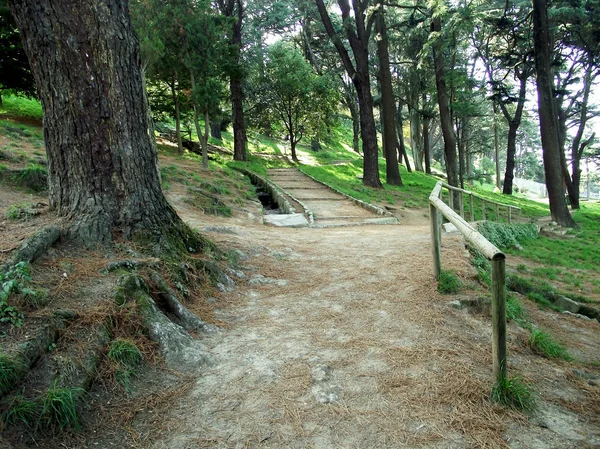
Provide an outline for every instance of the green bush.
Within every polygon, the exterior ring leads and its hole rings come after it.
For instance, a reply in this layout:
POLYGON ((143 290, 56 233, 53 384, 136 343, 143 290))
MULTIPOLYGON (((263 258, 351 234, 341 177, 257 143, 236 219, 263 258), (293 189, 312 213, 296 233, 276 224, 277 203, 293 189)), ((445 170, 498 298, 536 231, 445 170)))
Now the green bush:
POLYGON ((571 362, 573 359, 567 352, 565 348, 559 343, 552 339, 552 337, 546 332, 537 328, 532 328, 529 340, 529 343, 532 349, 537 353, 545 357, 555 359, 560 358, 571 362))
POLYGON ((506 250, 516 246, 521 242, 537 238, 538 230, 536 226, 532 224, 509 224, 486 221, 478 224, 478 231, 489 241, 501 250, 506 250))
POLYGON ((18 184, 36 192, 41 192, 46 190, 48 181, 47 170, 45 167, 37 164, 29 164, 29 166, 18 173, 15 180, 18 184))
POLYGON ((501 381, 496 382, 492 387, 491 396, 492 401, 506 406, 510 408, 527 412, 531 412, 535 409, 536 404, 534 395, 526 384, 521 381, 519 377, 515 377, 511 378, 507 377, 501 381))
POLYGON ((439 277, 437 291, 443 294, 454 294, 459 292, 462 286, 462 283, 456 274, 450 271, 446 271, 442 270, 439 277))
POLYGON ((84 389, 78 388, 60 387, 57 379, 40 400, 41 406, 40 418, 43 425, 48 428, 54 430, 58 427, 61 430, 71 427, 78 428, 80 427, 79 417, 77 409, 77 404, 78 398, 84 393, 84 389))

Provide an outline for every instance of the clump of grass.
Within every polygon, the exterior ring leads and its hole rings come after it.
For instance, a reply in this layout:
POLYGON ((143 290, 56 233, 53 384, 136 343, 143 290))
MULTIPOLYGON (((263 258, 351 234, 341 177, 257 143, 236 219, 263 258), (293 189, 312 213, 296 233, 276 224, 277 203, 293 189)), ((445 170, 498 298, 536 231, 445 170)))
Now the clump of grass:
POLYGON ((506 299, 506 317, 509 321, 513 320, 519 323, 523 323, 527 321, 526 313, 524 308, 520 300, 512 295, 508 295, 506 299))
POLYGON ((13 385, 19 378, 21 372, 23 368, 22 365, 6 354, 0 352, 0 396, 5 394, 11 389, 13 385))
POLYGON ((46 191, 47 187, 47 169, 41 165, 35 164, 29 164, 28 167, 20 171, 15 177, 15 181, 20 185, 36 192, 46 191))
POLYGON ((535 239, 538 234, 538 230, 536 226, 532 224, 508 224, 488 221, 479 223, 478 230, 486 239, 499 248, 503 250, 513 248, 523 241, 535 239))
POLYGON ((529 340, 530 347, 537 353, 545 357, 555 359, 562 359, 568 361, 572 361, 573 359, 568 353, 564 346, 557 342, 546 332, 537 328, 532 328, 529 340))
POLYGON ((491 287, 491 265, 487 258, 480 252, 474 249, 471 249, 472 258, 471 262, 478 272, 479 278, 482 282, 491 287))
POLYGON ((533 393, 525 383, 521 381, 520 377, 507 377, 493 384, 491 392, 491 399, 492 401, 514 409, 526 412, 532 412, 536 406, 535 397, 533 393))
POLYGON ((80 388, 60 387, 57 378, 44 396, 40 399, 41 403, 40 419, 42 424, 46 427, 54 430, 58 428, 61 430, 71 427, 80 428, 79 417, 77 407, 77 402, 79 398, 85 391, 80 388))
POLYGON ((528 267, 524 264, 522 263, 517 265, 516 270, 522 273, 527 273, 528 271, 528 267))
POLYGON ((22 396, 17 396, 12 399, 3 415, 3 422, 7 425, 11 425, 24 424, 28 427, 33 427, 35 423, 39 421, 41 410, 40 404, 36 401, 24 399, 22 396))
POLYGON ((27 220, 39 214, 39 211, 35 210, 34 206, 29 203, 17 203, 9 206, 7 210, 6 215, 9 220, 18 220, 23 219, 27 220))
POLYGON ((130 340, 120 338, 112 341, 107 356, 110 361, 115 365, 114 378, 125 390, 130 391, 131 379, 136 376, 137 370, 143 360, 143 355, 139 348, 130 340))
POLYGON ((450 271, 446 271, 442 270, 438 279, 438 283, 437 292, 444 294, 454 294, 459 292, 462 286, 462 283, 456 274, 450 271))

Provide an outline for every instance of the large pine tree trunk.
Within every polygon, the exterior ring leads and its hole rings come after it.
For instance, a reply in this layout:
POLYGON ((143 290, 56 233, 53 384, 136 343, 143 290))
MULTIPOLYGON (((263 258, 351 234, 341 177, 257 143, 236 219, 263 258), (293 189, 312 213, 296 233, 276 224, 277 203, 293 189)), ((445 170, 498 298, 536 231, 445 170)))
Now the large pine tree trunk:
POLYGON ((551 70, 552 44, 549 31, 546 0, 533 0, 533 30, 539 117, 540 121, 540 128, 543 152, 544 169, 552 219, 562 226, 574 227, 575 223, 570 214, 564 196, 564 179, 562 171, 560 154, 561 150, 556 107, 553 95, 553 79, 551 70))
POLYGON ((427 174, 431 174, 431 165, 430 144, 430 140, 429 136, 430 130, 429 131, 430 123, 430 116, 424 116, 422 124, 423 126, 423 148, 425 167, 425 171, 427 174))
POLYGON ((241 64, 242 34, 243 8, 241 0, 236 0, 237 8, 237 18, 233 26, 232 44, 234 48, 235 56, 234 65, 235 69, 230 79, 230 85, 232 108, 232 116, 234 139, 234 160, 239 161, 247 161, 246 148, 246 143, 247 139, 243 107, 243 101, 244 97, 242 83, 243 80, 241 64))
POLYGON ((11 8, 22 35, 25 50, 30 62, 44 111, 43 121, 48 160, 50 205, 61 215, 74 220, 68 237, 89 244, 110 241, 115 231, 130 238, 138 231, 165 238, 185 232, 183 225, 162 194, 156 157, 149 125, 141 75, 141 63, 138 43, 131 25, 127 0, 54 1, 50 0, 11 0, 11 8))
POLYGON ((391 74, 389 62, 388 43, 384 14, 383 5, 380 4, 378 14, 375 20, 376 31, 380 37, 377 41, 377 50, 380 68, 379 68, 382 96, 381 101, 384 147, 386 162, 386 183, 390 185, 396 185, 401 186, 402 182, 398 165, 398 157, 396 151, 397 141, 394 116, 394 101, 391 74))
MULTIPOLYGON (((448 94, 445 77, 444 61, 442 52, 441 37, 438 36, 435 40, 433 45, 434 53, 434 61, 436 85, 441 126, 444 143, 444 154, 446 162, 446 168, 448 183, 452 186, 458 187, 459 183, 457 170, 458 162, 457 158, 456 139, 453 126, 451 112, 449 107, 448 94)), ((431 31, 441 33, 441 22, 439 17, 432 19, 431 31)), ((454 204, 458 204, 458 199, 457 197, 454 204)))

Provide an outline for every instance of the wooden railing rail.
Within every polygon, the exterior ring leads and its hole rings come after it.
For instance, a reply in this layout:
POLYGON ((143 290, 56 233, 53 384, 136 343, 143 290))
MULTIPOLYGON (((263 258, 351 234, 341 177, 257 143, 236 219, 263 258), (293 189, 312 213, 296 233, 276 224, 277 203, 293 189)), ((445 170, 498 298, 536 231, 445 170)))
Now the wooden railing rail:
MULTIPOLYGON (((486 209, 488 204, 493 205, 495 213, 495 221, 500 221, 500 208, 507 208, 507 214, 506 214, 508 223, 511 223, 513 219, 520 215, 521 211, 520 207, 494 201, 484 197, 474 192, 449 185, 449 184, 440 181, 441 186, 449 190, 449 196, 448 203, 451 208, 455 210, 454 199, 454 195, 450 192, 454 191, 459 192, 459 207, 460 215, 463 219, 465 218, 464 195, 469 196, 469 213, 471 222, 475 222, 474 203, 474 199, 476 198, 481 201, 482 211, 482 220, 486 221, 486 209)), ((440 191, 440 199, 441 197, 441 189, 440 191)))
MULTIPOLYGON (((441 214, 460 231, 468 242, 479 251, 490 261, 492 268, 492 340, 493 372, 497 382, 506 379, 506 362, 507 358, 506 345, 506 320, 505 287, 505 254, 492 244, 462 217, 456 213, 452 207, 445 204, 441 199, 442 187, 450 187, 439 181, 434 188, 429 197, 430 207, 430 218, 432 241, 432 248, 435 278, 439 279, 441 271, 441 214)), ((498 207, 507 205, 497 203, 498 207)), ((453 194, 448 197, 452 199, 453 194)), ((449 190, 457 189, 453 187, 449 190)))

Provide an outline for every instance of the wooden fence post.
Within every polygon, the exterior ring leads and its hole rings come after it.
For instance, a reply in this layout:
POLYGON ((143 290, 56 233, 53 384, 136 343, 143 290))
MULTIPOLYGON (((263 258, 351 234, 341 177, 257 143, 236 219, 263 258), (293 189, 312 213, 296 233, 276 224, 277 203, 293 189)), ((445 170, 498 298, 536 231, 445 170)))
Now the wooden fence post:
POLYGON ((473 222, 475 221, 474 207, 474 203, 473 194, 471 194, 469 195, 470 207, 470 221, 473 222))
POLYGON ((491 260, 492 270, 492 343, 493 365, 493 373, 496 381, 500 382, 506 378, 507 370, 506 327, 505 281, 505 257, 491 260))
POLYGON ((453 190, 449 188, 448 190, 449 194, 449 199, 448 204, 450 208, 454 210, 454 192, 453 190))
MULTIPOLYGON (((441 237, 440 220, 440 216, 437 209, 434 205, 430 203, 429 210, 430 208, 430 222, 431 226, 432 246, 432 251, 434 266, 434 275, 437 281, 439 278, 441 271, 441 237)), ((452 195, 452 192, 449 193, 452 195)))
POLYGON ((463 191, 459 191, 459 205, 460 215, 464 220, 465 215, 464 212, 464 195, 463 191))
POLYGON ((482 220, 485 221, 486 221, 486 203, 484 199, 482 199, 482 220))

